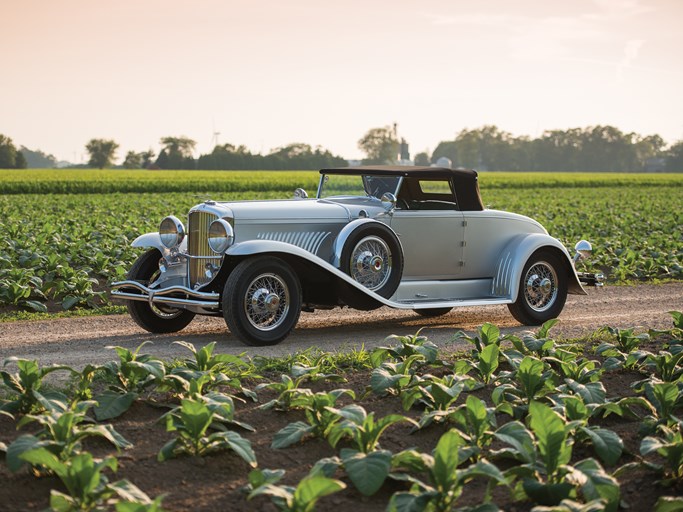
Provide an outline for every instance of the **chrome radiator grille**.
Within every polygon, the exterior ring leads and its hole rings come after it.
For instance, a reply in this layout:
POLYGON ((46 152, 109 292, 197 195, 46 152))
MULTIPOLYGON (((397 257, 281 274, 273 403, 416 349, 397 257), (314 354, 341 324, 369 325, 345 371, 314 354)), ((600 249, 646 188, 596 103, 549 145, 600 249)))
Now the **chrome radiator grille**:
POLYGON ((190 287, 196 287, 208 283, 212 278, 206 276, 206 264, 212 264, 219 268, 221 259, 220 257, 215 257, 215 253, 211 250, 208 244, 208 235, 209 225, 218 218, 215 214, 199 211, 189 213, 188 226, 188 254, 190 258, 188 267, 190 287))

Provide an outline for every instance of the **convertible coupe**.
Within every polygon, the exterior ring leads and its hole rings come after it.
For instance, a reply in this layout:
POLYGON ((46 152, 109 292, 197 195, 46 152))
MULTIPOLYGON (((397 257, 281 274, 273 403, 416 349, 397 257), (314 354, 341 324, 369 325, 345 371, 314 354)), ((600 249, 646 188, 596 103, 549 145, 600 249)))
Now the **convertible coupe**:
POLYGON ((383 306, 413 310, 422 316, 442 316, 454 307, 507 304, 512 315, 524 325, 538 325, 561 314, 568 293, 586 294, 582 285, 601 286, 603 275, 575 271, 574 263, 591 252, 590 242, 578 241, 573 258, 561 242, 550 236, 538 222, 518 214, 486 209, 481 200, 476 171, 433 167, 365 166, 322 170, 316 197, 311 199, 303 189, 296 189, 293 200, 205 202, 190 209, 186 225, 173 215, 163 219, 157 232, 140 235, 132 246, 147 249, 132 266, 125 281, 114 283, 112 296, 126 300, 131 317, 144 329, 153 333, 178 331, 188 325, 196 314, 223 316, 231 332, 248 345, 272 345, 285 339, 298 322, 300 312, 344 306, 366 311, 383 306))

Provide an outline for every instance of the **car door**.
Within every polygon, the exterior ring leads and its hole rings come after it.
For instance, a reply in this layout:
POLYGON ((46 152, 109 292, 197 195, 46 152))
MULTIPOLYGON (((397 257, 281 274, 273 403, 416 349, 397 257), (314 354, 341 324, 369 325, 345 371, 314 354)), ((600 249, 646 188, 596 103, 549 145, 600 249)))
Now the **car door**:
POLYGON ((392 228, 398 235, 403 249, 404 259, 403 280, 436 280, 455 279, 463 267, 464 224, 463 214, 458 210, 450 179, 409 178, 404 179, 398 195, 397 207, 393 212, 390 223, 392 228))

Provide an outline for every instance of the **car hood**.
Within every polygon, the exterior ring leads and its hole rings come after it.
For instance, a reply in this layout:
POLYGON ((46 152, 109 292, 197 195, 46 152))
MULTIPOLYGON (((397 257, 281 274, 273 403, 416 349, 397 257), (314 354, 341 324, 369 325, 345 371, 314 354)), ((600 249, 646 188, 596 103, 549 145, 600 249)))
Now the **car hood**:
POLYGON ((291 220, 325 220, 348 221, 351 215, 348 209, 338 204, 323 200, 311 199, 299 199, 295 200, 242 201, 238 202, 220 203, 232 211, 233 217, 236 221, 249 220, 272 220, 284 221, 291 220))

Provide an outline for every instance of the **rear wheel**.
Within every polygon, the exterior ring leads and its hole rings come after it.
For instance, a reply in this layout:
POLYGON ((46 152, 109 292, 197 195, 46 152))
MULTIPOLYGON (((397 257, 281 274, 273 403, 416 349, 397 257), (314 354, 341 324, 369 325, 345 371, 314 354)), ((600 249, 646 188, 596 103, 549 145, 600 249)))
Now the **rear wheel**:
POLYGON ((426 317, 435 317, 442 316, 450 312, 453 309, 450 307, 445 307, 441 308, 417 309, 413 310, 421 316, 426 317))
POLYGON ((566 266, 558 256, 548 250, 539 250, 531 256, 525 265, 522 274, 517 299, 515 303, 507 305, 514 318, 524 325, 539 325, 551 319, 558 317, 562 310, 566 300, 568 284, 566 266))
POLYGON ((286 262, 276 257, 261 256, 242 261, 232 271, 225 285, 223 295, 223 315, 230 331, 246 344, 256 346, 274 345, 286 338, 295 326, 299 319, 302 301, 302 293, 298 277, 286 262))
MULTIPOLYGON (((187 310, 175 308, 166 305, 156 304, 150 306, 148 302, 136 301, 127 301, 127 307, 128 311, 133 320, 142 328, 153 333, 167 333, 176 332, 187 326, 195 318, 195 313, 187 310)), ((156 249, 151 249, 140 256, 133 265, 127 275, 127 280, 137 281, 148 287, 160 277, 159 262, 162 254, 156 249)))

